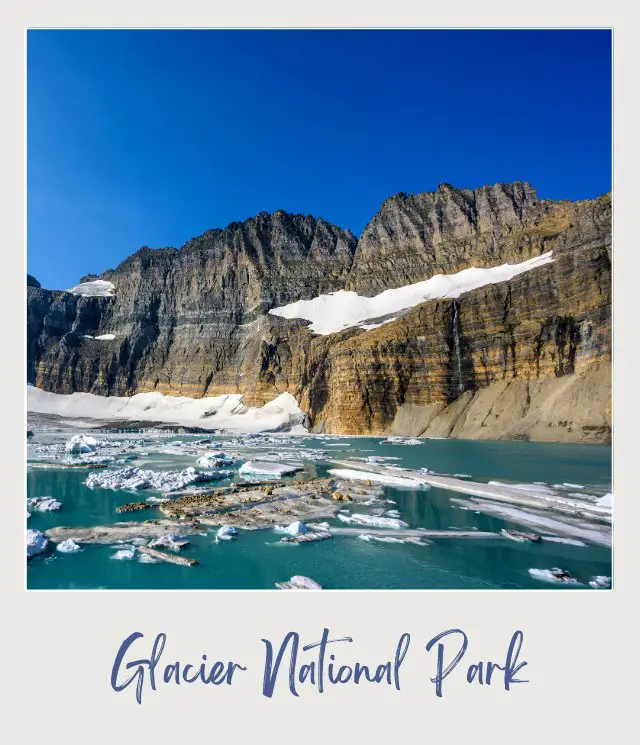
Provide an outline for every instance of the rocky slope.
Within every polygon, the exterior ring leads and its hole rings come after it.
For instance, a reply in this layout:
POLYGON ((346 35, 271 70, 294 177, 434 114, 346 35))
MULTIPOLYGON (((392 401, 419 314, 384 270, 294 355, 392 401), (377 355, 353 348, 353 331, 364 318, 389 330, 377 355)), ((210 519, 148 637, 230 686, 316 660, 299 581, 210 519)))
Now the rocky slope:
POLYGON ((287 390, 296 397, 316 431, 351 433, 403 433, 415 435, 603 442, 610 438, 611 286, 611 197, 575 203, 539 200, 531 185, 518 183, 464 191, 442 184, 434 194, 397 195, 385 201, 358 241, 350 232, 311 217, 275 212, 208 232, 177 249, 143 249, 100 277, 115 284, 115 297, 86 297, 28 286, 28 370, 31 383, 59 394, 83 390, 104 395, 125 395, 152 390, 195 397, 233 392, 244 392, 246 404, 260 404, 287 390), (345 288, 366 295, 474 266, 485 267, 518 262, 553 250, 553 262, 501 283, 482 287, 452 299, 430 300, 372 331, 355 328, 326 336, 311 335, 303 320, 286 320, 267 314, 268 309, 345 288), (113 333, 114 339, 94 338, 113 333))

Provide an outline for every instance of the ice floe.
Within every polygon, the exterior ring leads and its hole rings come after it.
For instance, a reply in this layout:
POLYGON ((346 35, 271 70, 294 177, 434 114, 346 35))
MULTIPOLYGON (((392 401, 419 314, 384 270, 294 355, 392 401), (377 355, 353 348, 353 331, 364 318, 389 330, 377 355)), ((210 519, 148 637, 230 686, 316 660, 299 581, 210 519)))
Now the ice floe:
POLYGON ((423 440, 415 438, 409 438, 398 436, 391 436, 381 441, 380 440, 380 444, 387 444, 410 445, 418 445, 425 444, 423 440))
POLYGON ((269 310, 270 314, 289 319, 303 319, 311 322, 309 328, 315 334, 326 335, 356 326, 374 328, 393 319, 403 312, 428 300, 439 298, 456 298, 461 294, 476 288, 509 280, 518 275, 552 262, 552 251, 541 255, 513 265, 507 264, 490 268, 469 268, 450 275, 436 275, 427 280, 385 291, 373 297, 359 296, 356 292, 342 290, 308 300, 302 300, 269 310))
POLYGON ((287 534, 292 536, 301 535, 308 533, 308 528, 302 521, 296 521, 287 526, 275 526, 274 530, 278 532, 287 534))
POLYGON ((206 468, 218 468, 222 466, 232 466, 235 462, 235 458, 229 456, 222 452, 215 452, 213 453, 208 453, 198 458, 197 463, 200 466, 206 468))
POLYGON ((577 585, 582 584, 565 570, 557 568, 547 569, 540 569, 532 568, 527 571, 534 578, 546 582, 571 585, 577 585))
POLYGON ((350 524, 363 525, 368 525, 372 527, 399 529, 407 528, 408 524, 400 519, 396 518, 360 513, 353 513, 349 515, 339 512, 337 516, 340 521, 350 524))
POLYGON ((239 469, 239 475, 244 478, 255 478, 256 476, 279 479, 283 476, 291 474, 301 470, 303 466, 255 460, 245 462, 239 469))
POLYGON ((242 394, 232 394, 200 398, 164 395, 157 392, 140 393, 131 397, 101 396, 89 393, 57 394, 28 386, 27 409, 32 412, 62 416, 110 420, 127 420, 161 422, 207 429, 218 429, 241 432, 289 431, 295 433, 306 434, 304 414, 291 394, 283 393, 262 407, 247 407, 242 402, 242 394))
POLYGON ((611 578, 603 575, 593 576, 589 582, 589 586, 595 589, 611 589, 611 578))
POLYGON ((26 553, 27 557, 31 557, 46 550, 48 543, 48 541, 41 531, 33 529, 27 529, 26 534, 26 553))
POLYGON ((225 540, 231 540, 232 538, 237 536, 238 532, 236 528, 232 526, 226 525, 222 525, 218 530, 216 534, 216 541, 225 540))
POLYGON ((613 493, 608 493, 596 500, 596 504, 600 507, 611 509, 613 508, 613 493))
POLYGON ((353 469, 329 469, 330 474, 337 477, 352 480, 369 481, 397 487, 405 487, 415 489, 419 489, 429 488, 428 484, 416 478, 410 478, 353 469))
POLYGON ((81 546, 72 539, 67 539, 57 544, 56 549, 58 552, 65 553, 73 553, 77 552, 81 550, 81 546))
POLYGON ((206 472, 198 471, 193 467, 189 467, 181 471, 162 471, 144 470, 138 467, 131 466, 120 469, 95 472, 90 474, 84 482, 90 488, 98 487, 115 490, 122 489, 126 490, 153 489, 168 492, 183 488, 190 485, 228 476, 230 472, 222 471, 206 472))
POLYGON ((289 590, 321 590, 322 586, 314 580, 308 577, 300 575, 294 575, 289 581, 277 583, 276 584, 277 589, 289 590))
POLYGON ((66 290, 70 293, 90 297, 113 297, 115 288, 114 284, 108 281, 100 279, 82 283, 66 290))
POLYGON ((75 435, 65 444, 65 451, 70 454, 86 454, 94 452, 100 447, 108 445, 106 442, 97 440, 93 437, 81 434, 75 435))
POLYGON ((112 554, 111 558, 117 560, 133 560, 135 556, 135 546, 130 548, 125 548, 117 550, 114 554, 112 554))
POLYGON ((62 502, 50 496, 45 496, 41 497, 35 497, 27 499, 27 506, 29 510, 41 512, 56 511, 62 507, 62 502))

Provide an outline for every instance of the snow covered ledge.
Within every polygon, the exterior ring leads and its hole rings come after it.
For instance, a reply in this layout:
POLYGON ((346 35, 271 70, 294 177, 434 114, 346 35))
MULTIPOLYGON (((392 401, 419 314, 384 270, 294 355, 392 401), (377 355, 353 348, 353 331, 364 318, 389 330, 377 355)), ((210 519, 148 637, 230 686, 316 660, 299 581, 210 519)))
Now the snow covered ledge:
POLYGON ((115 287, 112 283, 105 280, 94 280, 88 282, 82 283, 68 289, 67 292, 78 295, 90 297, 113 297, 115 294, 115 287))
POLYGON ((30 412, 88 419, 150 421, 207 429, 221 429, 229 432, 250 433, 284 431, 300 435, 307 431, 304 426, 305 415, 291 394, 283 393, 262 407, 247 407, 242 402, 242 394, 232 394, 197 399, 165 395, 153 392, 137 394, 131 397, 106 397, 88 393, 58 394, 47 392, 32 386, 27 386, 27 408, 30 412))
POLYGON ((385 291, 373 297, 360 296, 355 292, 342 290, 310 300, 302 300, 269 310, 270 314, 288 319, 301 319, 310 321, 309 330, 316 334, 327 335, 356 326, 372 329, 394 320, 401 313, 426 301, 441 298, 456 298, 463 293, 488 285, 507 281, 518 275, 552 262, 552 251, 514 265, 508 264, 490 268, 469 268, 450 275, 437 275, 420 282, 385 291))

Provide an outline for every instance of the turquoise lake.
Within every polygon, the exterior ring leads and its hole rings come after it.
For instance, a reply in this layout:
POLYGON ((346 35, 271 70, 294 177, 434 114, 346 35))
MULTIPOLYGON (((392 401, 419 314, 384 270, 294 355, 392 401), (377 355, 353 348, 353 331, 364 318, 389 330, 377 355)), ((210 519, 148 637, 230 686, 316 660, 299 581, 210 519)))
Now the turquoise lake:
MULTIPOLYGON (((85 545, 78 553, 62 554, 50 541, 47 551, 27 561, 27 589, 270 589, 294 575, 308 575, 327 589, 566 589, 566 585, 541 582, 530 575, 528 570, 560 567, 570 572, 586 589, 592 576, 612 576, 611 550, 603 546, 557 543, 519 543, 501 538, 492 539, 456 538, 434 539, 426 545, 375 542, 341 535, 325 541, 300 545, 285 545, 273 529, 239 531, 238 539, 216 543, 214 528, 205 535, 192 536, 182 555, 199 560, 195 567, 114 559, 117 546, 85 545)), ((611 448, 607 445, 439 440, 425 440, 416 446, 384 443, 382 438, 329 438, 288 436, 286 449, 323 448, 330 458, 366 458, 372 455, 398 459, 391 463, 411 469, 427 468, 441 474, 464 474, 478 482, 495 480, 518 484, 578 485, 595 497, 611 492, 611 448)), ((57 526, 93 526, 121 521, 162 517, 158 511, 133 512, 123 516, 114 511, 117 506, 153 495, 149 490, 137 492, 87 487, 84 483, 90 471, 46 468, 47 457, 35 452, 40 443, 64 442, 66 436, 37 434, 28 449, 27 497, 52 496, 64 503, 59 512, 33 512, 26 525, 42 531, 57 526)), ((385 497, 396 504, 389 504, 411 528, 458 529, 499 532, 503 527, 525 530, 521 525, 456 506, 451 499, 465 496, 436 488, 413 490, 385 486, 385 497)), ((197 441, 202 435, 185 436, 165 435, 154 438, 154 446, 131 462, 135 465, 160 470, 177 470, 196 464, 193 456, 157 453, 159 443, 197 441)), ((304 460, 305 470, 295 478, 326 475, 331 465, 325 460, 304 460)), ((236 464, 232 478, 216 483, 222 485, 238 478, 236 464)), ((278 446, 257 448, 254 457, 278 446)), ((91 432, 96 437, 113 437, 109 432, 91 432)), ((229 437, 211 437, 222 442, 229 437)))

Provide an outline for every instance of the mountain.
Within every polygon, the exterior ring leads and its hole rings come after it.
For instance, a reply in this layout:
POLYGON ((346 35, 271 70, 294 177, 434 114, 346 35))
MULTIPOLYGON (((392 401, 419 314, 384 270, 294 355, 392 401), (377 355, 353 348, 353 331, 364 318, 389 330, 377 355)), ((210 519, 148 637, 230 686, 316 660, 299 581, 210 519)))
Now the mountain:
POLYGON ((359 434, 386 433, 490 439, 501 438, 602 442, 611 437, 611 195, 578 202, 540 200, 530 184, 517 182, 469 190, 442 184, 436 192, 387 198, 360 238, 321 219, 279 211, 206 232, 178 249, 141 249, 112 270, 89 276, 72 293, 27 286, 28 381, 56 394, 83 391, 104 395, 131 395, 145 390, 194 397, 243 392, 245 404, 260 405, 286 390, 295 396, 315 431, 359 434), (344 330, 316 334, 308 329, 311 308, 321 316, 345 319, 344 330), (366 307, 392 310, 365 322, 366 307))

